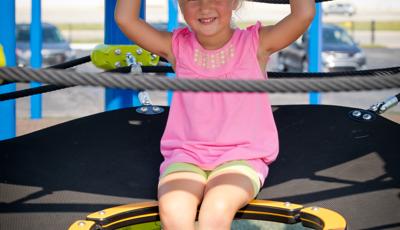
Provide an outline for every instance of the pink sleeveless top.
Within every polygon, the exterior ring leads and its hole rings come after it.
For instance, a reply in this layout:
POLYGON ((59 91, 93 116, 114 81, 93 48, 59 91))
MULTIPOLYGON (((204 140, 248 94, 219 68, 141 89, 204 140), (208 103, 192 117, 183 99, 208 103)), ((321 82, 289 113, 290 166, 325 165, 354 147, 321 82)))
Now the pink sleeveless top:
MULTIPOLYGON (((170 163, 183 162, 192 163, 206 170, 210 170, 225 162, 235 160, 246 160, 258 173, 262 182, 268 174, 268 165, 276 159, 278 152, 278 137, 269 100, 267 93, 210 93, 174 92, 166 127, 161 140, 161 152, 164 158, 160 168, 161 174, 170 163)), ((180 28, 173 32, 172 46, 176 61, 176 78, 217 79, 266 79, 266 74, 261 71, 257 58, 257 52, 259 41, 258 31, 261 25, 259 22, 245 30, 236 29, 230 41, 221 48, 216 50, 206 50, 198 42, 194 34, 187 28, 180 28)))

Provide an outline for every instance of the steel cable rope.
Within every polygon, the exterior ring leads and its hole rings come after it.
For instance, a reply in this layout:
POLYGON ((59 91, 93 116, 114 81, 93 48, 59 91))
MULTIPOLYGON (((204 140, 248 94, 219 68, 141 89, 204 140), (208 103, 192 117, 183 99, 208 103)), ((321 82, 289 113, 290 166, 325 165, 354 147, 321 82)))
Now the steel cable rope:
MULTIPOLYGON (((288 72, 268 72, 268 78, 313 78, 332 77, 336 77, 371 76, 393 75, 394 74, 400 73, 400 67, 391 67, 387 68, 383 68, 364 70, 355 71, 337 72, 322 72, 310 73, 288 72)), ((172 67, 164 66, 141 66, 143 73, 173 73, 172 67)), ((107 72, 130 73, 130 67, 120 67, 107 72)), ((68 62, 64 63, 50 67, 48 68, 52 68, 58 69, 59 66, 69 64, 68 62)), ((4 84, 15 83, 6 81, 4 84)))
MULTIPOLYGON (((67 86, 51 85, 50 84, 32 88, 24 89, 12 92, 0 94, 0 101, 2 101, 24 97, 38 94, 45 93, 67 88, 72 86, 67 86)), ((63 63, 47 67, 46 69, 65 69, 77 66, 91 61, 90 56, 85 56, 80 58, 76 59, 63 63)), ((172 68, 167 66, 141 66, 143 73, 166 73, 173 70, 172 68)), ((104 72, 131 73, 131 67, 122 67, 121 68, 113 69, 104 72)), ((14 82, 7 82, 7 81, 3 84, 16 83, 14 82)))
MULTIPOLYGON (((390 67, 386 68, 382 68, 363 70, 353 71, 331 72, 306 72, 302 73, 296 72, 268 72, 268 78, 304 78, 327 77, 339 77, 343 76, 347 77, 356 76, 363 76, 384 75, 400 73, 400 67, 390 67)), ((171 66, 141 66, 143 72, 148 73, 175 73, 171 66)), ((130 73, 130 67, 121 67, 116 69, 121 73, 130 73)))
POLYGON ((134 77, 125 74, 111 73, 91 73, 79 72, 71 70, 61 70, 49 69, 35 70, 26 68, 4 67, 0 69, 0 78, 9 81, 14 81, 25 82, 34 81, 56 85, 71 86, 79 85, 86 86, 100 86, 114 88, 141 90, 170 90, 181 91, 204 92, 259 92, 282 93, 303 93, 311 91, 328 92, 350 91, 373 90, 400 88, 400 73, 392 74, 381 74, 377 76, 364 77, 360 76, 328 78, 309 78, 289 79, 251 80, 220 80, 214 79, 210 80, 181 78, 177 79, 172 79, 164 77, 153 76, 148 74, 142 74, 142 77, 134 77))
MULTIPOLYGON (((6 100, 19 98, 33 95, 43 93, 54 91, 66 88, 69 86, 47 85, 43 85, 45 86, 41 86, 33 88, 25 89, 13 92, 0 94, 0 101, 4 101, 6 100)), ((65 69, 77 66, 78 65, 84 64, 91 61, 91 60, 90 56, 86 56, 79 58, 66 62, 47 67, 47 69, 65 69)), ((4 84, 14 83, 12 82, 6 82, 4 84)))

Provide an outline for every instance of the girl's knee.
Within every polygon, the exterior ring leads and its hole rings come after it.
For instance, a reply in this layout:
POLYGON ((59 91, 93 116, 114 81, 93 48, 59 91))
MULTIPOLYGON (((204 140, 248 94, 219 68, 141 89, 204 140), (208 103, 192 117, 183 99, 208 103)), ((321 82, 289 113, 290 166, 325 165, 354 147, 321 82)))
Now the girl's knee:
POLYGON ((159 210, 161 221, 165 229, 194 229, 194 224, 198 206, 203 195, 204 185, 204 181, 205 179, 198 175, 193 173, 178 172, 167 175, 160 180, 158 191, 159 210))
POLYGON ((209 203, 202 205, 199 216, 199 223, 200 229, 229 229, 234 217, 235 213, 237 212, 237 208, 233 205, 223 200, 216 200, 215 202, 209 203))
POLYGON ((190 199, 179 199, 177 196, 175 200, 174 197, 169 197, 165 199, 162 199, 164 198, 159 199, 159 211, 160 215, 165 216, 176 217, 174 216, 181 217, 189 216, 194 219, 197 211, 197 208, 198 204, 196 200, 190 199), (182 210, 186 210, 183 213, 182 210))
POLYGON ((178 229, 194 229, 195 215, 196 217, 197 207, 195 206, 186 205, 181 202, 171 201, 173 202, 159 202, 159 213, 162 225, 164 230, 173 229, 173 230, 178 229))

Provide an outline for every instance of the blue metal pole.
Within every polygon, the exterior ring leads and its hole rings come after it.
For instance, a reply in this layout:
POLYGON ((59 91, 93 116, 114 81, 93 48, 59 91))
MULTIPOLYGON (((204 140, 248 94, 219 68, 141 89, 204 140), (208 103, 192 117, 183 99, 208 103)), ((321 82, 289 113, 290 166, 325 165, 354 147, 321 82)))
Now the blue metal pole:
MULTIPOLYGON (((16 46, 15 31, 15 0, 0 0, 0 13, 1 17, 0 24, 1 31, 0 32, 0 43, 3 47, 6 60, 6 65, 10 67, 16 66, 16 61, 15 50, 16 46)), ((9 101, 0 102, 0 140, 16 137, 16 106, 15 100, 7 100, 9 101)), ((16 90, 16 84, 8 84, 0 87, 0 94, 5 93, 12 92, 16 90)))
MULTIPOLYGON (((114 19, 114 13, 116 2, 117 1, 105 0, 105 38, 104 43, 107 44, 133 44, 122 32, 119 28, 114 19)), ((138 92, 130 90, 106 89, 105 92, 105 110, 113 110, 121 108, 135 106, 139 106, 140 102, 138 98, 138 92)), ((145 19, 145 0, 142 0, 140 12, 140 17, 145 19)))
MULTIPOLYGON (((41 12, 41 0, 32 0, 32 12, 30 30, 30 38, 31 60, 30 58, 31 67, 35 69, 40 69, 42 66, 42 57, 41 53, 42 47, 42 35, 41 12)), ((31 119, 42 119, 42 95, 38 94, 30 97, 31 107, 31 119)), ((37 82, 31 82, 30 85, 32 88, 41 86, 41 83, 37 82)))
POLYGON ((177 0, 168 0, 168 31, 173 31, 178 25, 178 5, 177 0))
MULTIPOLYGON (((309 63, 309 72, 321 72, 321 67, 322 67, 321 63, 322 43, 322 12, 321 3, 316 3, 316 14, 314 19, 310 27, 309 32, 309 43, 308 47, 309 63)), ((309 104, 319 104, 320 100, 321 94, 317 92, 309 92, 309 104)))
MULTIPOLYGON (((177 26, 178 28, 178 5, 177 0, 168 0, 168 31, 173 31, 177 26)), ((168 92, 167 90, 167 95, 168 105, 170 105, 172 100, 173 93, 174 92, 169 90, 168 92)), ((170 78, 174 78, 175 76, 175 74, 169 73, 168 72, 166 76, 170 78)))

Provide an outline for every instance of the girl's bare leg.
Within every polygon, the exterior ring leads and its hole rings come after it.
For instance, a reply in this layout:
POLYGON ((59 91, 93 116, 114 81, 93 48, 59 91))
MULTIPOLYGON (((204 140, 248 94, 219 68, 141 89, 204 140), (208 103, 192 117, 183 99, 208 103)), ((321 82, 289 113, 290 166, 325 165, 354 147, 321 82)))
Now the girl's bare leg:
POLYGON ((202 199, 205 186, 206 180, 203 176, 192 172, 175 172, 164 177, 159 181, 158 192, 159 209, 160 217, 164 230, 193 230, 195 229, 194 225, 198 206, 202 199))
POLYGON ((208 179, 206 186, 203 201, 200 209, 199 220, 199 230, 229 230, 233 219, 236 212, 250 201, 253 199, 253 186, 250 178, 237 171, 227 171, 208 179))

